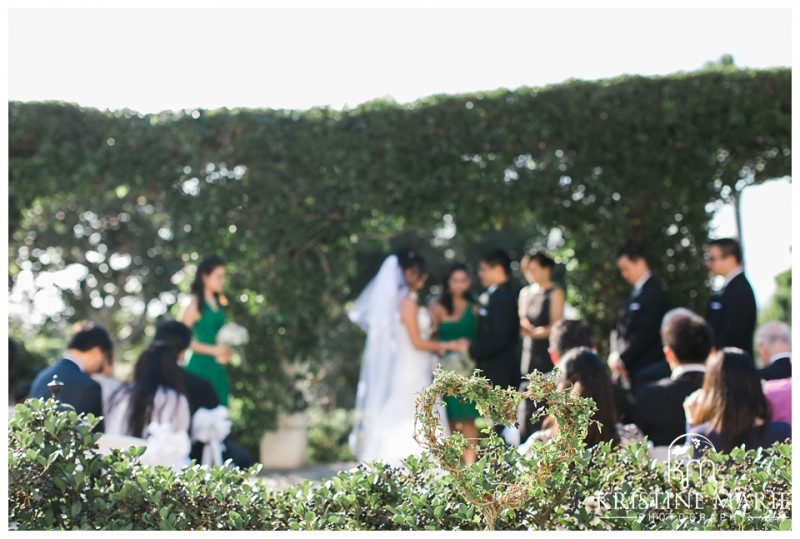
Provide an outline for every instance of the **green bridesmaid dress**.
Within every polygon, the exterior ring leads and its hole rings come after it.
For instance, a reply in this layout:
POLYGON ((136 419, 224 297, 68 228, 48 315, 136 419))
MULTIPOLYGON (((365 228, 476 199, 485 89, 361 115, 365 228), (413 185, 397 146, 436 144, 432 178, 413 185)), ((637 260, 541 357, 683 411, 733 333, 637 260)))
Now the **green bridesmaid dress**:
MULTIPOLYGON (((463 338, 474 341, 476 337, 477 325, 477 320, 473 309, 474 304, 469 302, 463 314, 458 320, 450 321, 443 321, 439 323, 439 337, 441 341, 451 341, 463 338)), ((446 396, 442 398, 446 408, 447 417, 449 421, 455 421, 469 419, 474 419, 480 416, 474 404, 470 402, 465 402, 453 396, 446 396)))
MULTIPOLYGON (((206 354, 198 353, 192 350, 187 350, 189 358, 186 364, 186 370, 206 379, 210 382, 222 406, 227 406, 229 389, 228 375, 225 366, 218 363, 215 357, 206 354)), ((215 312, 204 300, 201 316, 193 326, 193 339, 207 345, 216 345, 216 335, 225 322, 224 313, 220 307, 215 312)))

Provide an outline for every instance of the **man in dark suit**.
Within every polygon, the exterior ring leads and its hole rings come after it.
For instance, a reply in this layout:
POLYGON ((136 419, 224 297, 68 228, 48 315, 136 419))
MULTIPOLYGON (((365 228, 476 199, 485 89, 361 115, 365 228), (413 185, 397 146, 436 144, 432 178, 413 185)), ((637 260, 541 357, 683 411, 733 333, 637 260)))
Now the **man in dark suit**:
POLYGON ((711 241, 704 257, 711 274, 725 278, 724 285, 721 290, 712 295, 705 318, 711 325, 714 331, 717 349, 728 347, 738 347, 753 357, 753 336, 756 323, 757 313, 755 296, 751 286, 744 274, 741 263, 742 255, 739 243, 735 239, 726 238, 711 241))
MULTIPOLYGON (((48 386, 54 375, 58 375, 58 380, 64 384, 59 393, 59 401, 72 406, 78 413, 93 414, 100 418, 103 414, 101 386, 89 376, 101 371, 104 362, 113 352, 113 344, 108 334, 102 327, 92 324, 87 324, 80 327, 71 337, 67 345, 67 349, 62 358, 55 364, 44 369, 37 374, 31 386, 30 398, 51 398, 51 392, 48 386)), ((96 432, 103 432, 103 422, 101 421, 96 428, 96 432)))
POLYGON ((510 387, 517 388, 521 379, 520 368, 520 347, 519 324, 516 296, 509 281, 511 260, 506 252, 498 249, 487 253, 480 259, 478 274, 481 284, 486 290, 479 299, 479 313, 476 339, 466 350, 493 385, 504 388, 510 387))
MULTIPOLYGON (((188 371, 184 368, 180 368, 192 418, 199 408, 213 409, 220 405, 215 391, 209 381, 188 371)), ((173 320, 166 320, 157 326, 154 341, 165 341, 177 352, 179 362, 183 361, 185 352, 189 347, 192 337, 191 330, 181 322, 173 320)), ((241 468, 247 468, 254 464, 252 459, 243 448, 235 444, 229 438, 224 441, 223 461, 231 458, 235 464, 241 468)), ((201 461, 204 443, 200 442, 193 442, 190 457, 198 462, 201 461)), ((189 434, 191 435, 191 426, 189 434)))
POLYGON ((655 446, 667 446, 686 432, 686 420, 683 404, 685 398, 702 386, 705 370, 705 361, 713 350, 714 339, 712 330, 706 321, 694 313, 686 314, 682 313, 669 317, 662 334, 664 354, 671 370, 671 377, 643 385, 636 391, 633 412, 634 423, 648 436, 655 446))
POLYGON ((662 319, 668 308, 668 301, 666 295, 658 282, 654 279, 642 248, 635 244, 629 244, 619 249, 617 264, 622 278, 634 287, 624 307, 619 313, 612 331, 610 341, 611 352, 608 363, 614 377, 625 387, 635 383, 637 374, 644 368, 664 359, 660 338, 660 327, 662 319))
POLYGON ((758 371, 762 380, 773 380, 791 378, 791 331, 789 326, 782 322, 768 322, 758 329, 755 340, 757 353, 761 359, 763 367, 758 371))

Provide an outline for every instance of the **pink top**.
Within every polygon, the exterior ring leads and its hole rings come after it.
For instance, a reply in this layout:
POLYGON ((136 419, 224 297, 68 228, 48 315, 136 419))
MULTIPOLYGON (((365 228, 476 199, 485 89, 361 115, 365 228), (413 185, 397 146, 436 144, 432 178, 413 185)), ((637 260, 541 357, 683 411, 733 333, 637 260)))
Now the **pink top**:
POLYGON ((763 388, 765 396, 769 402, 773 410, 772 421, 779 421, 791 424, 791 377, 782 379, 768 380, 763 383, 763 388))

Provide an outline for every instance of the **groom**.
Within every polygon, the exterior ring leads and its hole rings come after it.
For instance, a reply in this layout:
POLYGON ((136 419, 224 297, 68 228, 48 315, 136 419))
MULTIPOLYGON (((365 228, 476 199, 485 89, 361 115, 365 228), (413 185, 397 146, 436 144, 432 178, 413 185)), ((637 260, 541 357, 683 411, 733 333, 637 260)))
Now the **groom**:
POLYGON ((520 342, 519 319, 516 297, 509 281, 511 272, 511 259, 504 250, 496 249, 487 253, 480 259, 478 275, 481 285, 487 290, 479 299, 479 314, 476 341, 464 349, 476 362, 478 367, 494 386, 518 388, 520 381, 520 342))

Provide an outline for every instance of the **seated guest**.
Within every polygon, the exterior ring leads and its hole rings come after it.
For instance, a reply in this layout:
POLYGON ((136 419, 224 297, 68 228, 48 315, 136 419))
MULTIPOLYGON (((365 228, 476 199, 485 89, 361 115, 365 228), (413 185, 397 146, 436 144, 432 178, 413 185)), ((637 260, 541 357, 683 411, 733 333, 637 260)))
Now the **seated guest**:
MULTIPOLYGON (((31 386, 30 398, 48 398, 52 395, 48 386, 54 375, 58 375, 58 380, 64 384, 61 389, 58 397, 60 402, 71 406, 79 413, 93 414, 98 417, 103 416, 102 387, 89 376, 100 371, 106 357, 113 354, 113 344, 108 334, 102 327, 88 323, 79 327, 70 338, 66 351, 57 363, 44 369, 37 374, 31 386)), ((102 419, 95 430, 103 433, 104 425, 102 419)))
MULTIPOLYGON (((179 366, 189 404, 192 418, 198 410, 202 408, 211 410, 221 405, 211 383, 207 380, 186 370, 183 366, 184 354, 191 344, 192 332, 185 324, 175 320, 168 320, 158 324, 154 340, 168 342, 176 352, 179 366)), ((232 459, 235 465, 241 468, 247 468, 255 464, 251 456, 242 448, 227 438, 224 442, 225 448, 222 455, 223 460, 232 459)), ((193 442, 190 457, 200 463, 204 445, 203 442, 193 442)))
MULTIPOLYGON (((639 386, 662 379, 671 377, 672 370, 665 358, 663 361, 659 361, 643 369, 636 375, 635 386, 639 386)), ((660 333, 662 345, 664 341, 663 334, 665 328, 672 318, 678 316, 698 316, 696 313, 684 307, 678 307, 668 311, 662 319, 660 327, 660 333)))
MULTIPOLYGON (((614 405, 611 380, 605 365, 599 357, 587 347, 580 347, 572 350, 560 359, 558 366, 560 372, 557 386, 560 390, 569 391, 583 397, 591 398, 596 403, 596 409, 584 441, 588 448, 603 442, 626 445, 643 441, 643 434, 634 426, 617 423, 617 413, 614 405)), ((554 417, 548 415, 543 424, 543 429, 531 435, 527 442, 519 447, 518 452, 528 455, 535 442, 545 442, 557 435, 558 426, 554 417)))
POLYGON ((701 389, 688 397, 684 404, 687 422, 687 434, 697 434, 705 436, 719 452, 730 452, 733 448, 743 445, 748 449, 771 446, 775 442, 782 442, 791 437, 791 427, 788 423, 771 421, 771 409, 764 395, 759 377, 751 357, 740 349, 726 348, 711 355, 708 361, 704 383, 701 389))
POLYGON ((155 341, 141 354, 134 368, 134 376, 132 382, 120 388, 111 398, 106 409, 106 433, 118 434, 143 438, 148 437, 148 428, 151 424, 170 425, 171 432, 188 434, 190 419, 189 403, 185 396, 184 385, 177 362, 177 354, 167 342, 155 341))
POLYGON ((591 330, 587 324, 580 320, 571 320, 561 319, 552 326, 550 334, 548 352, 553 365, 557 365, 561 357, 571 350, 575 348, 585 347, 593 349, 594 343, 591 330))
POLYGON ((783 379, 767 380, 762 382, 764 394, 772 409, 772 420, 787 423, 791 425, 792 414, 791 405, 791 378, 781 378, 783 379))
POLYGON ((791 331, 789 326, 782 322, 768 322, 760 327, 757 332, 755 341, 757 352, 764 366, 759 371, 759 376, 764 380, 773 380, 791 377, 791 331))
POLYGON ((683 408, 685 398, 702 386, 705 369, 705 362, 712 350, 714 339, 710 325, 703 319, 689 311, 690 315, 672 315, 662 331, 665 356, 671 370, 671 377, 644 385, 637 390, 634 409, 634 422, 652 442, 656 446, 666 446, 685 433, 686 419, 683 408))
MULTIPOLYGON (((572 349, 580 347, 586 347, 595 351, 591 329, 585 322, 578 320, 562 320, 555 323, 551 330, 548 351, 553 364, 557 365, 561 357, 572 349)), ((617 420, 621 423, 626 423, 631 415, 631 410, 633 402, 633 398, 629 391, 619 385, 613 384, 613 395, 615 407, 619 416, 617 420)))
MULTIPOLYGON (((200 408, 213 409, 221 404, 210 382, 204 378, 190 372, 183 368, 179 368, 192 416, 200 408)), ((192 332, 185 324, 175 320, 168 320, 161 323, 157 326, 154 341, 162 341, 171 345, 177 354, 176 359, 178 363, 182 367, 185 353, 191 344, 192 332)))

